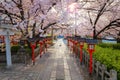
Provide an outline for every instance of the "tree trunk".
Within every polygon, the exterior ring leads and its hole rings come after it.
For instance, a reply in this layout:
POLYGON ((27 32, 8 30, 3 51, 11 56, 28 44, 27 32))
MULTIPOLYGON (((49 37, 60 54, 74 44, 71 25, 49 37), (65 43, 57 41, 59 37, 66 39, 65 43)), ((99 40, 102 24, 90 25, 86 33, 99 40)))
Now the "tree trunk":
POLYGON ((117 38, 117 43, 120 43, 120 38, 117 38))
POLYGON ((96 29, 94 25, 93 30, 94 28, 93 33, 93 39, 97 39, 96 33, 96 29))
POLYGON ((30 42, 27 40, 27 44, 28 48, 31 48, 30 42))

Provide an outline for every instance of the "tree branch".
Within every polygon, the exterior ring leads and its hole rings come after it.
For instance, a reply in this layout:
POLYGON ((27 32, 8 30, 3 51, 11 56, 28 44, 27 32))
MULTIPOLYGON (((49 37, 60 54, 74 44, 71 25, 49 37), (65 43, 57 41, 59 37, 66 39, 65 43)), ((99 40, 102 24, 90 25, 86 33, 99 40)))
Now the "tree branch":
POLYGON ((90 15, 90 12, 88 10, 88 14, 90 21, 91 25, 93 25, 92 19, 90 15))
POLYGON ((55 23, 51 23, 47 25, 47 26, 42 29, 45 30, 51 26, 56 24, 58 22, 53 22, 55 23))
POLYGON ((97 36, 101 33, 105 31, 106 29, 111 27, 112 26, 120 27, 120 22, 118 22, 120 19, 117 19, 111 22, 105 27, 98 32, 95 36, 97 36))

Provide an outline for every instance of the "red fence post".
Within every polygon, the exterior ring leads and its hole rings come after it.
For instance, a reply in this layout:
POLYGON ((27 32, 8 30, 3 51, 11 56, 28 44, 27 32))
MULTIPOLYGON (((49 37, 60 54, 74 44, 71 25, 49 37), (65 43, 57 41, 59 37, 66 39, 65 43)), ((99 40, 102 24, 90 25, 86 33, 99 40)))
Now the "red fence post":
POLYGON ((83 53, 82 52, 83 46, 80 45, 80 61, 82 64, 82 55, 83 53))
POLYGON ((74 41, 72 39, 72 45, 73 43, 72 48, 74 54, 74 41))
POLYGON ((82 64, 82 49, 80 45, 80 61, 82 64))
POLYGON ((48 45, 47 42, 48 44, 48 39, 45 40, 46 48, 46 52, 47 50, 48 45))
POLYGON ((4 36, 0 36, 0 40, 1 39, 3 43, 5 43, 5 39, 4 36))
POLYGON ((92 58, 93 50, 89 50, 90 57, 89 64, 89 73, 92 74, 92 58))
POLYGON ((72 52, 72 42, 70 38, 70 49, 72 52))
POLYGON ((77 43, 79 42, 75 41, 74 42, 75 47, 74 45, 75 50, 75 54, 77 58, 77 51, 78 47, 77 49, 77 43))
POLYGON ((67 40, 68 42, 68 48, 69 46, 69 39, 67 40))
POLYGON ((82 58, 83 54, 82 50, 84 46, 84 41, 80 41, 80 61, 82 64, 82 58))
POLYGON ((92 59, 92 55, 95 50, 95 44, 99 43, 98 42, 98 40, 92 39, 86 39, 86 41, 88 45, 88 49, 87 49, 89 53, 89 74, 92 75, 93 68, 92 70, 93 66, 92 68, 93 64, 92 61, 93 63, 92 59))
POLYGON ((45 39, 43 39, 44 50, 43 48, 44 54, 45 52, 46 44, 45 43, 45 39))
POLYGON ((35 55, 34 50, 36 46, 36 44, 35 43, 31 43, 32 53, 32 61, 34 66, 35 64, 35 55))
POLYGON ((92 64, 93 66, 92 61, 92 55, 95 50, 95 44, 88 44, 88 49, 90 57, 89 64, 89 70, 90 76, 92 73, 92 64))
POLYGON ((40 57, 42 57, 42 50, 43 42, 41 41, 39 42, 40 46, 40 57))

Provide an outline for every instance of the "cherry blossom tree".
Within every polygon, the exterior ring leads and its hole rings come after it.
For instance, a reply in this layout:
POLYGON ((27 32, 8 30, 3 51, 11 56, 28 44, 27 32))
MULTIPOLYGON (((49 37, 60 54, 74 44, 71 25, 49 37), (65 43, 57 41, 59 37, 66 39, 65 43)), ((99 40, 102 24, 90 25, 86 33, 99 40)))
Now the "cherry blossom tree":
MULTIPOLYGON (((44 0, 46 1, 40 0, 3 0, 1 1, 0 2, 0 12, 4 20, 5 19, 9 19, 14 26, 15 27, 20 30, 23 36, 25 37, 29 37, 28 35, 31 33, 33 37, 33 38, 38 37, 41 32, 43 32, 52 25, 56 24, 57 22, 57 20, 51 19, 53 20, 48 20, 51 18, 47 17, 50 15, 48 15, 49 13, 52 9, 52 7, 53 7, 60 1, 54 0, 44 0)), ((52 15, 55 16, 57 15, 52 15)))
POLYGON ((105 34, 114 35, 117 39, 117 34, 118 34, 120 30, 119 26, 120 28, 120 14, 119 16, 120 8, 120 1, 118 0, 97 0, 88 4, 92 4, 91 5, 86 7, 87 8, 84 8, 88 10, 88 14, 90 19, 89 20, 90 22, 93 27, 93 38, 96 38, 94 39, 98 38, 99 35, 103 33, 104 33, 105 36, 105 34), (95 5, 92 5, 93 4, 95 5))
MULTIPOLYGON (((91 35, 92 37, 92 33, 94 39, 102 37, 102 38, 107 35, 110 35, 117 39, 119 38, 120 28, 120 14, 119 16, 120 8, 120 1, 118 0, 77 0, 75 4, 77 4, 79 6, 76 13, 77 15, 76 22, 77 20, 77 30, 76 28, 78 35, 86 36, 84 35, 91 35)), ((75 26, 73 24, 75 24, 74 21, 75 11, 74 7, 76 6, 71 6, 73 11, 73 13, 69 13, 68 23, 72 21, 72 25, 75 26)), ((75 27, 72 27, 73 29, 71 32, 74 32, 74 28, 75 27)))
POLYGON ((22 34, 26 37, 28 37, 30 33, 32 34, 33 38, 38 38, 40 34, 41 34, 45 31, 50 31, 45 29, 49 29, 50 25, 51 26, 54 28, 56 27, 60 27, 59 29, 67 28, 65 29, 68 29, 63 31, 67 31, 69 29, 71 29, 71 31, 66 32, 62 32, 67 34, 69 32, 73 32, 75 26, 74 24, 76 23, 76 33, 79 35, 83 36, 91 34, 92 35, 93 33, 93 38, 99 38, 99 36, 104 37, 104 35, 112 35, 116 38, 119 38, 120 30, 120 14, 119 16, 120 8, 120 1, 118 0, 2 0, 0 3, 0 15, 4 15, 4 19, 9 19, 14 26, 21 31, 22 34), (69 12, 72 10, 74 12, 69 12), (74 4, 72 7, 71 4, 74 4), (77 8, 76 10, 76 6, 77 4, 77 8), (76 18, 75 17, 76 14, 76 18))

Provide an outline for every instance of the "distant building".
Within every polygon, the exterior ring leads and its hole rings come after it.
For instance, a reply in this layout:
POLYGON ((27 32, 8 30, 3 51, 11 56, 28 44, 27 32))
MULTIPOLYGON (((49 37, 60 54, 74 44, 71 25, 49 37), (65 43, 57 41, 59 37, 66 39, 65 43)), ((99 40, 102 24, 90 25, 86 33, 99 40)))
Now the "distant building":
POLYGON ((102 38, 102 42, 105 43, 117 43, 117 41, 114 37, 110 36, 106 36, 103 40, 102 38))

